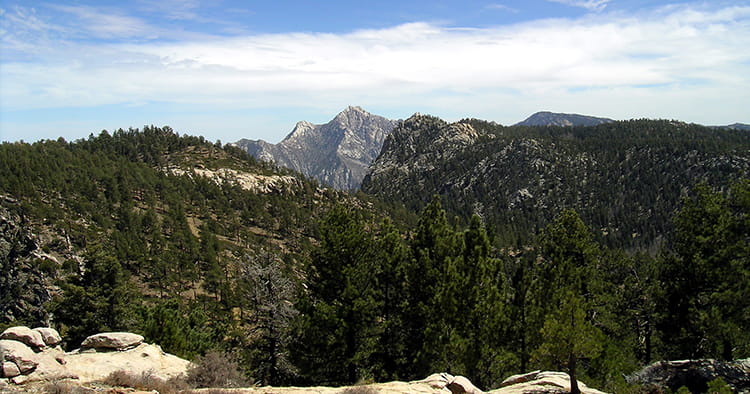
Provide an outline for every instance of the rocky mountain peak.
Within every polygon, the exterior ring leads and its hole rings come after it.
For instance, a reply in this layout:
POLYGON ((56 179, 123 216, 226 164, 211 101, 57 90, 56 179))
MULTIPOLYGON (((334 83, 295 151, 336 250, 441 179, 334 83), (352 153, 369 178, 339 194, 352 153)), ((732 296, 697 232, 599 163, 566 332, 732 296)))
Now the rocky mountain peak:
POLYGON ((300 172, 335 188, 346 190, 358 189, 367 168, 379 153, 384 140, 394 127, 395 122, 386 118, 372 114, 357 106, 349 106, 327 123, 319 125, 304 121, 298 122, 290 134, 279 144, 270 144, 249 140, 240 140, 235 144, 257 158, 273 161, 280 165, 300 172))
POLYGON ((290 140, 299 138, 303 138, 309 132, 315 128, 315 125, 307 121, 298 121, 292 131, 287 135, 284 140, 290 140))

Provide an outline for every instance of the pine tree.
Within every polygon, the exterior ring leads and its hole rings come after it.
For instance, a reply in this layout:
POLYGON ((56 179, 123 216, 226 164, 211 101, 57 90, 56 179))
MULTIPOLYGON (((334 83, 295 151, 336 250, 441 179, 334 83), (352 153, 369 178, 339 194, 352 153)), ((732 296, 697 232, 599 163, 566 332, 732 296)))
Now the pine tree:
POLYGON ((553 366, 566 366, 570 377, 571 393, 580 393, 577 383, 578 359, 595 357, 600 353, 603 339, 601 332, 590 320, 591 302, 592 296, 589 283, 596 265, 599 253, 597 245, 593 242, 591 233, 574 210, 564 210, 545 230, 542 236, 542 253, 545 260, 544 282, 541 293, 551 309, 545 318, 542 330, 542 343, 535 352, 535 358, 540 361, 552 362, 553 366))
POLYGON ((83 270, 74 281, 62 283, 62 295, 53 300, 52 310, 54 314, 54 320, 62 326, 61 332, 66 339, 68 344, 77 345, 88 336, 100 332, 124 330, 136 327, 134 306, 138 305, 138 297, 128 282, 128 275, 116 259, 109 255, 97 244, 92 244, 87 251, 83 270))
POLYGON ((451 366, 442 348, 453 333, 451 328, 445 321, 456 307, 450 288, 456 286, 458 281, 455 260, 461 254, 457 243, 460 239, 449 225, 439 197, 435 196, 432 201, 424 210, 420 216, 416 231, 410 243, 411 257, 405 267, 406 307, 405 335, 412 339, 406 344, 405 355, 411 366, 408 377, 427 376, 435 366, 446 370, 451 366), (435 311, 441 311, 438 315, 435 311))
POLYGON ((377 343, 373 362, 379 366, 374 370, 374 380, 383 381, 401 379, 407 367, 405 352, 407 345, 412 339, 405 335, 404 327, 409 317, 405 315, 404 311, 406 299, 405 278, 405 264, 410 259, 409 251, 401 234, 388 218, 380 226, 375 242, 375 257, 379 269, 378 284, 380 289, 379 293, 382 298, 382 309, 380 313, 382 321, 382 329, 381 338, 377 343))
POLYGON ((289 359, 289 345, 291 341, 291 333, 292 321, 298 314, 292 303, 296 295, 295 284, 288 274, 281 259, 269 251, 262 251, 254 256, 248 256, 241 269, 238 286, 239 298, 247 310, 243 311, 244 321, 248 333, 245 339, 247 360, 250 366, 251 374, 256 381, 264 385, 280 385, 288 381, 296 373, 289 359))
POLYGON ((729 360, 750 354, 750 337, 747 333, 750 319, 746 312, 750 307, 750 255, 750 221, 750 180, 736 182, 726 193, 714 192, 705 184, 697 187, 694 196, 685 200, 675 219, 674 254, 665 260, 662 280, 666 285, 666 309, 668 313, 660 326, 669 357, 711 357, 729 360))
POLYGON ((363 378, 369 378, 373 375, 371 358, 376 349, 376 344, 382 329, 378 314, 382 309, 382 298, 377 280, 379 273, 374 254, 372 237, 364 227, 363 218, 341 206, 336 206, 321 224, 321 245, 313 252, 311 265, 308 271, 307 292, 297 304, 302 316, 298 322, 298 337, 293 349, 293 355, 301 369, 301 373, 311 382, 330 384, 351 384, 363 378))

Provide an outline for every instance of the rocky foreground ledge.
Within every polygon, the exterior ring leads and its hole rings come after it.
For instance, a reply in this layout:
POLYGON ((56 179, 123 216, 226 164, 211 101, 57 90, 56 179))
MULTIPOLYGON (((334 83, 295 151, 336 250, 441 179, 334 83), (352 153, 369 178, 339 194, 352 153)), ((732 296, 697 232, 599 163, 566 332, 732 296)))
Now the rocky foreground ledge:
MULTIPOLYGON (((23 391, 39 382, 66 380, 82 385, 103 380, 113 372, 122 371, 135 375, 146 374, 158 377, 164 381, 185 374, 191 365, 189 361, 163 352, 158 345, 144 343, 142 336, 133 333, 115 332, 97 334, 84 339, 80 348, 70 352, 64 352, 59 345, 63 341, 57 331, 46 327, 32 329, 20 326, 7 329, 0 336, 0 391, 23 391)), ((377 393, 428 393, 479 394, 483 392, 477 388, 465 377, 439 373, 419 381, 407 382, 394 382, 348 387, 256 387, 236 389, 224 389, 228 392, 277 394, 330 393, 368 394, 377 393)), ((500 388, 490 392, 504 394, 568 392, 570 387, 568 375, 563 373, 534 371, 530 373, 509 377, 500 388)), ((601 394, 601 392, 590 388, 579 381, 580 390, 586 394, 601 394)))
POLYGON ((62 341, 58 332, 50 328, 37 328, 19 327, 8 328, 0 336, 0 391, 34 382, 70 379, 83 384, 103 379, 113 372, 123 370, 133 374, 151 373, 165 380, 186 373, 191 362, 166 353, 157 345, 144 343, 142 336, 130 333, 103 333, 90 336, 82 343, 81 348, 65 353, 59 345, 62 341))
MULTIPOLYGON (((437 393, 448 394, 481 394, 485 393, 502 394, 570 393, 570 381, 567 374, 559 372, 549 372, 535 371, 526 374, 511 376, 503 382, 501 388, 487 392, 478 389, 466 378, 462 376, 455 376, 445 373, 434 374, 423 380, 408 382, 393 382, 343 387, 259 387, 236 389, 232 389, 231 393, 293 394, 398 394, 402 393, 425 394, 437 393)), ((580 381, 579 386, 583 394, 604 394, 603 392, 589 388, 580 381)))

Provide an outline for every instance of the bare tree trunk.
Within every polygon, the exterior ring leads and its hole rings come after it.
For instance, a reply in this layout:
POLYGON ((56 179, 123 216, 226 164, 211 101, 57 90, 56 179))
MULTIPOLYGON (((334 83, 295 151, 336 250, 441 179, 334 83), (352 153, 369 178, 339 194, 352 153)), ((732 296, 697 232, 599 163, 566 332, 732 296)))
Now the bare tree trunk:
POLYGON ((569 365, 570 391, 571 394, 579 394, 581 393, 579 388, 576 376, 576 367, 577 359, 574 353, 572 351, 569 355, 569 365))

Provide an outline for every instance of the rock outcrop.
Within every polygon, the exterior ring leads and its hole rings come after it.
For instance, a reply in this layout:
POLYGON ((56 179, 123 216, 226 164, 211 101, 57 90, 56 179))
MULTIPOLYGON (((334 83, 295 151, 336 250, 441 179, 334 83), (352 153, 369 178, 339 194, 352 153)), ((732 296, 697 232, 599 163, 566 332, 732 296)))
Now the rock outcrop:
POLYGON ((276 145, 260 140, 243 139, 234 144, 260 160, 273 161, 278 165, 292 169, 315 179, 322 183, 341 190, 351 190, 358 189, 370 163, 377 157, 384 141, 395 125, 395 121, 371 114, 359 107, 349 107, 327 123, 319 126, 305 121, 299 122, 288 136, 276 145))
POLYGON ((33 330, 39 332, 46 346, 55 346, 59 345, 62 341, 60 334, 54 329, 47 327, 37 327, 33 330))
POLYGON ((0 340, 0 356, 2 357, 3 369, 3 377, 14 378, 19 375, 33 372, 37 367, 39 363, 35 353, 29 346, 21 342, 13 340, 0 340))
POLYGON ((37 330, 33 330, 27 327, 19 326, 11 327, 7 329, 0 335, 0 339, 17 341, 34 348, 40 349, 47 346, 41 333, 37 330))
POLYGON ((40 254, 38 237, 32 233, 25 218, 18 214, 20 202, 12 197, 0 195, 0 300, 4 300, 0 305, 0 323, 8 323, 22 319, 30 321, 35 325, 42 325, 49 317, 43 305, 53 297, 50 291, 52 281, 37 268, 40 260, 49 260, 40 254))
MULTIPOLYGON (((186 373, 191 363, 175 356, 164 353, 159 346, 143 343, 143 337, 130 333, 102 333, 88 337, 80 349, 66 353, 58 346, 52 347, 54 343, 59 343, 59 334, 52 328, 43 328, 25 331, 23 327, 14 327, 11 331, 16 333, 43 332, 51 339, 42 346, 29 345, 19 340, 0 339, 0 390, 7 388, 25 390, 23 385, 40 382, 68 379, 84 384, 102 380, 116 371, 125 371, 129 374, 154 376, 164 381, 186 373)), ((254 393, 277 394, 310 393, 323 394, 364 392, 369 393, 417 393, 486 394, 465 377, 441 373, 434 374, 423 380, 410 382, 392 382, 340 388, 334 387, 310 387, 306 388, 288 387, 254 387, 232 390, 238 393, 254 393)), ((570 388, 568 375, 563 373, 534 371, 530 373, 507 378, 500 389, 487 392, 501 394, 546 393, 564 392, 570 388)), ((583 394, 603 394, 579 382, 583 394)))
POLYGON ((685 386, 693 392, 705 392, 710 382, 720 377, 738 393, 750 393, 750 359, 731 361, 724 361, 709 359, 702 359, 698 360, 662 361, 651 364, 628 378, 629 383, 666 388, 675 391, 679 388, 685 386))
MULTIPOLYGON (((399 394, 405 393, 420 394, 442 393, 461 394, 526 394, 557 393, 569 392, 569 381, 566 373, 556 372, 541 372, 537 371, 529 375, 529 380, 521 383, 511 385, 487 392, 482 391, 474 386, 465 376, 455 376, 445 373, 434 374, 422 380, 407 382, 400 381, 345 387, 255 387, 232 390, 236 393, 291 394, 349 394, 362 393, 399 394)), ((579 387, 583 394, 605 394, 597 390, 589 388, 579 380, 579 387)))
POLYGON ((164 353, 159 346, 143 343, 143 337, 136 334, 119 332, 98 334, 88 337, 83 343, 81 348, 68 353, 64 352, 58 345, 61 341, 59 333, 51 328, 36 328, 32 330, 26 327, 12 327, 1 334, 0 345, 0 386, 21 385, 32 382, 62 379, 72 379, 80 383, 85 383, 103 379, 113 372, 124 370, 131 374, 142 374, 147 373, 165 380, 185 373, 190 365, 189 361, 164 353))
MULTIPOLYGON (((492 393, 507 394, 546 393, 566 393, 570 392, 570 379, 568 373, 558 372, 549 372, 535 371, 527 374, 517 375, 510 377, 503 382, 500 389, 492 391, 492 393)), ((578 385, 582 394, 604 394, 603 392, 589 387, 579 380, 578 385)))
POLYGON ((124 332, 109 332, 107 333, 101 333, 87 337, 81 344, 81 349, 86 349, 90 348, 107 350, 108 349, 112 349, 121 351, 134 348, 142 344, 144 339, 143 336, 136 334, 124 332))

